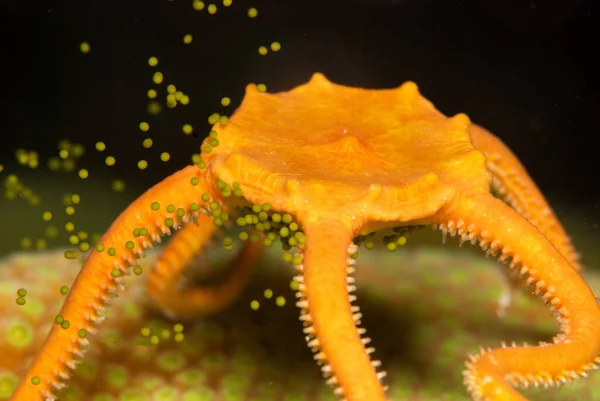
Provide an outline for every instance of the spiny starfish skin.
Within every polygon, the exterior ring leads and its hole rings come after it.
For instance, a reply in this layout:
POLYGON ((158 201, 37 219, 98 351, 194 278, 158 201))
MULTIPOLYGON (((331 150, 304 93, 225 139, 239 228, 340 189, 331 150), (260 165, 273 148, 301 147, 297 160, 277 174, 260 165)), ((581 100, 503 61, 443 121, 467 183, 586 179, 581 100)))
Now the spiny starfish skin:
MULTIPOLYGON (((478 150, 474 137, 492 135, 472 127, 464 113, 447 119, 420 95, 415 84, 410 82, 392 90, 368 90, 335 85, 317 73, 309 83, 282 94, 262 94, 250 85, 243 103, 227 124, 217 124, 203 146, 203 161, 200 166, 188 166, 149 190, 125 210, 100 241, 102 246, 91 253, 74 284, 60 315, 71 323, 67 329, 55 326, 14 394, 12 400, 52 399, 54 388, 61 387, 86 342, 77 332, 93 330, 110 296, 119 294, 126 269, 159 237, 198 219, 201 213, 209 214, 219 226, 243 206, 264 205, 265 212, 288 213, 295 218, 303 234, 295 243, 299 249, 293 260, 299 271, 299 305, 309 346, 336 394, 348 401, 382 401, 386 399, 379 363, 370 359, 363 328, 357 328, 362 316, 353 304, 355 287, 349 275, 354 269, 355 237, 386 228, 420 225, 437 225, 445 234, 456 235, 496 256, 548 306, 559 322, 561 331, 550 345, 496 349, 472 357, 465 372, 465 384, 474 401, 525 401, 513 386, 562 384, 598 368, 600 349, 600 308, 592 292, 579 274, 570 244, 552 213, 532 212, 543 199, 536 188, 528 186, 524 170, 502 171, 504 161, 513 156, 492 141, 491 149, 478 150), (519 212, 490 195, 493 178, 506 193, 506 197, 519 212)), ((290 232, 281 230, 280 237, 288 238, 290 232)), ((174 268, 172 274, 178 274, 182 266, 174 268)))
POLYGON ((470 130, 471 136, 474 146, 486 155, 486 167, 492 174, 492 188, 501 196, 503 200, 534 224, 559 250, 573 267, 580 271, 579 257, 560 222, 534 182, 529 176, 517 158, 501 140, 476 124, 472 124, 470 130))
POLYGON ((198 317, 213 314, 231 303, 240 292, 247 279, 250 269, 261 252, 263 245, 258 242, 247 242, 243 249, 232 263, 232 269, 220 284, 209 289, 201 288, 188 288, 182 293, 181 282, 185 280, 184 274, 188 267, 204 249, 209 240, 218 232, 218 228, 212 223, 212 219, 206 215, 202 214, 198 218, 197 224, 188 224, 175 234, 154 265, 148 284, 148 292, 165 313, 182 318, 198 317))

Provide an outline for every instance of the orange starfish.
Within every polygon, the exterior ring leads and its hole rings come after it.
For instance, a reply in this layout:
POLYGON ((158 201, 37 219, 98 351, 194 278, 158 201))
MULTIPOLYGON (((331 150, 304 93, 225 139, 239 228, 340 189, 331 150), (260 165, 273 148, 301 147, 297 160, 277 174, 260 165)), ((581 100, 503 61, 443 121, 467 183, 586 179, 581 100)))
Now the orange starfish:
POLYGON ((240 290, 253 260, 260 253, 260 238, 267 245, 279 237, 286 246, 300 249, 290 258, 300 272, 298 297, 308 345, 336 393, 349 401, 385 401, 380 362, 370 360, 364 329, 357 328, 361 316, 352 296, 355 238, 378 230, 407 226, 433 225, 495 255, 548 306, 560 324, 561 333, 549 344, 488 350, 471 357, 464 375, 468 390, 474 400, 513 401, 526 399, 512 387, 561 384, 585 375, 600 364, 600 308, 592 292, 578 273, 577 256, 551 209, 515 157, 495 136, 472 124, 464 113, 447 119, 419 94, 416 84, 408 82, 393 90, 368 90, 335 85, 316 73, 309 83, 278 95, 260 93, 250 84, 243 103, 227 124, 217 124, 202 146, 203 160, 199 165, 186 167, 152 188, 131 204, 111 226, 78 274, 55 325, 11 400, 25 401, 53 399, 53 390, 63 385, 86 343, 86 334, 101 320, 107 301, 122 288, 122 276, 147 247, 175 228, 183 228, 167 245, 150 278, 150 290, 157 302, 171 313, 186 316, 217 311, 229 303, 240 290), (254 228, 260 235, 239 234, 247 242, 228 277, 212 288, 179 289, 180 279, 191 258, 232 214, 245 210, 237 225, 254 228), (490 194, 491 188, 505 197, 508 205, 490 194))

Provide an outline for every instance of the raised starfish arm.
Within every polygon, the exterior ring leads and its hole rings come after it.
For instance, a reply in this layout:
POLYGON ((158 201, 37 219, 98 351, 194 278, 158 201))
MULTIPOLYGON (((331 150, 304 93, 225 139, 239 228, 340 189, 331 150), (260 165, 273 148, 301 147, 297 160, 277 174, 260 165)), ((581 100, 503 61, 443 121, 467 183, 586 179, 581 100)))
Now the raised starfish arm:
POLYGON ((187 268, 204 249, 206 244, 218 230, 217 226, 213 224, 213 218, 202 213, 196 223, 188 223, 174 235, 162 251, 155 264, 148 280, 148 289, 149 293, 162 310, 171 316, 190 318, 215 313, 226 307, 238 296, 247 280, 250 269, 260 255, 263 248, 262 243, 248 241, 244 243, 244 247, 234 260, 230 269, 221 281, 213 285, 188 288, 181 285, 184 281, 184 273, 187 268))
POLYGON ((347 401, 385 401, 384 390, 380 382, 383 372, 377 373, 375 368, 379 366, 380 362, 370 360, 369 355, 374 349, 364 349, 369 339, 360 337, 366 331, 357 327, 361 317, 358 307, 350 304, 355 300, 353 280, 349 276, 353 270, 354 260, 350 257, 356 250, 350 229, 337 222, 320 221, 322 222, 302 225, 307 238, 304 250, 302 263, 298 265, 301 274, 296 278, 300 283, 298 296, 300 300, 297 304, 301 309, 301 318, 304 322, 308 345, 315 354, 314 358, 320 365, 324 376, 328 378, 327 383, 335 388, 335 393, 347 401))
POLYGON ((11 397, 11 401, 25 401, 54 400, 53 392, 64 386, 63 381, 67 380, 78 359, 83 355, 87 332, 94 331, 94 326, 103 320, 103 314, 111 298, 118 295, 123 289, 123 275, 128 273, 128 269, 142 253, 163 235, 185 223, 199 217, 200 209, 207 208, 202 198, 220 202, 220 198, 206 180, 198 166, 189 166, 170 176, 144 193, 119 216, 101 239, 98 246, 90 254, 72 286, 58 317, 49 334, 28 371, 11 397))
POLYGON ((442 216, 441 229, 453 235, 460 235, 461 239, 474 243, 479 242, 481 248, 492 254, 499 254, 500 261, 508 265, 512 274, 516 275, 528 286, 529 290, 544 301, 558 320, 561 332, 555 336, 553 343, 541 343, 537 346, 509 347, 484 351, 480 355, 472 356, 465 372, 465 382, 474 400, 503 401, 526 401, 512 386, 523 387, 530 385, 558 385, 586 375, 588 371, 599 368, 600 360, 600 307, 591 290, 564 257, 540 231, 506 204, 486 193, 470 198, 463 198, 454 209, 442 216))
POLYGON ((572 244, 570 239, 550 206, 534 182, 516 156, 501 140, 485 129, 475 124, 471 124, 470 128, 471 138, 475 147, 486 155, 486 166, 493 176, 492 189, 501 196, 503 200, 534 224, 559 250, 576 270, 580 271, 579 256, 572 244))

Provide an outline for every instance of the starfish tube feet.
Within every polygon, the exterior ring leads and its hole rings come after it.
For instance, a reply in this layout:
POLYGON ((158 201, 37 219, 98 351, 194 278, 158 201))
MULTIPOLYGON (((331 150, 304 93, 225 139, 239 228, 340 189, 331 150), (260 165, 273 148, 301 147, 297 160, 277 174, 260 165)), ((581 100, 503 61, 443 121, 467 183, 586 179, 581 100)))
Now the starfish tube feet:
POLYGON ((301 274, 296 278, 300 283, 298 296, 300 300, 297 304, 301 309, 301 319, 304 323, 308 345, 315 354, 314 358, 321 365, 321 369, 329 384, 334 387, 335 393, 347 401, 385 401, 384 390, 380 380, 386 373, 375 371, 380 361, 371 361, 369 354, 375 350, 364 346, 369 342, 369 338, 360 338, 364 331, 356 326, 360 323, 360 314, 357 306, 350 305, 356 298, 352 294, 354 287, 349 276, 353 271, 354 259, 350 256, 356 252, 356 247, 352 242, 352 231, 340 223, 322 220, 318 223, 303 225, 307 239, 304 247, 303 260, 297 265, 301 274))
POLYGON ((188 288, 182 285, 185 281, 184 276, 185 270, 196 260, 197 256, 203 254, 207 243, 218 230, 211 217, 202 213, 196 223, 188 223, 172 237, 159 256, 148 279, 148 292, 156 303, 164 312, 173 317, 190 318, 216 313, 231 304, 238 296, 246 283, 251 268, 263 249, 261 242, 245 242, 242 249, 232 263, 231 269, 218 283, 188 288))
POLYGON ((548 306, 560 325, 560 333, 555 336, 552 343, 541 343, 537 346, 509 346, 498 349, 484 350, 478 355, 471 356, 464 373, 465 383, 475 401, 526 401, 513 387, 525 388, 530 385, 559 385, 587 375, 590 371, 598 368, 600 361, 600 308, 594 295, 583 279, 551 242, 532 224, 504 203, 488 194, 474 196, 461 198, 450 211, 443 214, 443 221, 440 227, 445 233, 460 235, 462 240, 477 243, 489 254, 498 256, 500 261, 508 265, 511 273, 526 285, 529 291, 536 295, 548 306))
POLYGON ((207 202, 218 203, 220 198, 215 195, 216 190, 208 185, 204 172, 196 166, 189 166, 168 177, 147 191, 135 201, 118 217, 91 252, 74 282, 62 308, 48 336, 10 400, 21 401, 55 400, 54 392, 62 387, 83 355, 88 333, 93 333, 95 326, 103 320, 103 314, 112 298, 118 295, 124 287, 123 276, 129 274, 129 268, 134 265, 137 258, 143 255, 144 249, 150 247, 164 235, 197 218, 202 211, 208 211, 207 202))

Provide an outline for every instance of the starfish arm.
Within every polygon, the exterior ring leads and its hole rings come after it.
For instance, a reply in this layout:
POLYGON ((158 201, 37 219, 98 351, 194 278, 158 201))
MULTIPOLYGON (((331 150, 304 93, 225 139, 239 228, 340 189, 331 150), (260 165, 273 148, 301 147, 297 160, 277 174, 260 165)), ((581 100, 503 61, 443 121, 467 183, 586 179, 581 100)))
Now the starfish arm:
POLYGON ((526 400, 511 386, 524 387, 530 385, 555 385, 569 382, 576 378, 587 375, 588 371, 598 368, 600 361, 600 308, 594 295, 581 276, 572 268, 564 257, 538 229, 506 204, 487 193, 461 199, 450 211, 443 213, 440 227, 444 232, 453 235, 459 234, 462 240, 478 243, 488 254, 499 255, 500 261, 509 265, 510 271, 527 285, 529 290, 543 300, 558 320, 561 332, 555 336, 553 344, 541 343, 537 346, 508 347, 486 351, 470 358, 465 373, 465 382, 474 400, 503 401, 522 401, 526 400))
POLYGON ((134 264, 136 259, 143 255, 143 251, 179 225, 198 217, 200 208, 206 208, 201 199, 203 194, 209 194, 215 200, 211 187, 206 181, 204 175, 197 166, 189 166, 170 176, 147 191, 131 204, 124 211, 115 221, 101 239, 96 249, 92 250, 73 284, 57 319, 58 324, 54 324, 44 343, 10 399, 12 401, 25 401, 54 400, 53 392, 62 387, 85 350, 87 332, 94 332, 94 327, 103 320, 103 315, 111 298, 117 296, 123 289, 123 275, 128 274, 128 268, 134 264))
POLYGON ((534 224, 558 249, 575 269, 580 270, 579 256, 572 244, 570 239, 554 212, 534 182, 516 156, 501 140, 488 131, 479 126, 472 124, 470 128, 471 138, 475 147, 486 155, 486 166, 493 176, 492 189, 501 196, 503 200, 534 224))
POLYGON ((237 298, 248 279, 250 270, 256 260, 260 256, 263 246, 260 242, 245 241, 243 248, 232 263, 231 269, 221 281, 213 285, 181 289, 181 284, 184 280, 184 273, 187 268, 204 249, 206 244, 218 230, 210 216, 200 214, 197 223, 189 223, 176 233, 162 251, 154 265, 148 281, 148 292, 161 309, 171 316, 190 318, 215 313, 226 307, 237 298))
POLYGON ((302 264, 298 265, 301 275, 296 278, 300 283, 298 296, 300 300, 297 304, 302 310, 301 314, 309 347, 314 353, 324 375, 335 389, 335 393, 348 401, 385 401, 384 391, 380 382, 383 372, 377 373, 375 368, 379 365, 379 361, 371 361, 369 355, 374 349, 365 349, 365 345, 370 340, 360 337, 365 331, 357 328, 361 317, 357 306, 350 305, 355 298, 351 293, 355 289, 349 275, 353 270, 354 260, 350 257, 356 250, 350 230, 337 223, 323 222, 313 225, 303 226, 306 237, 302 264))

